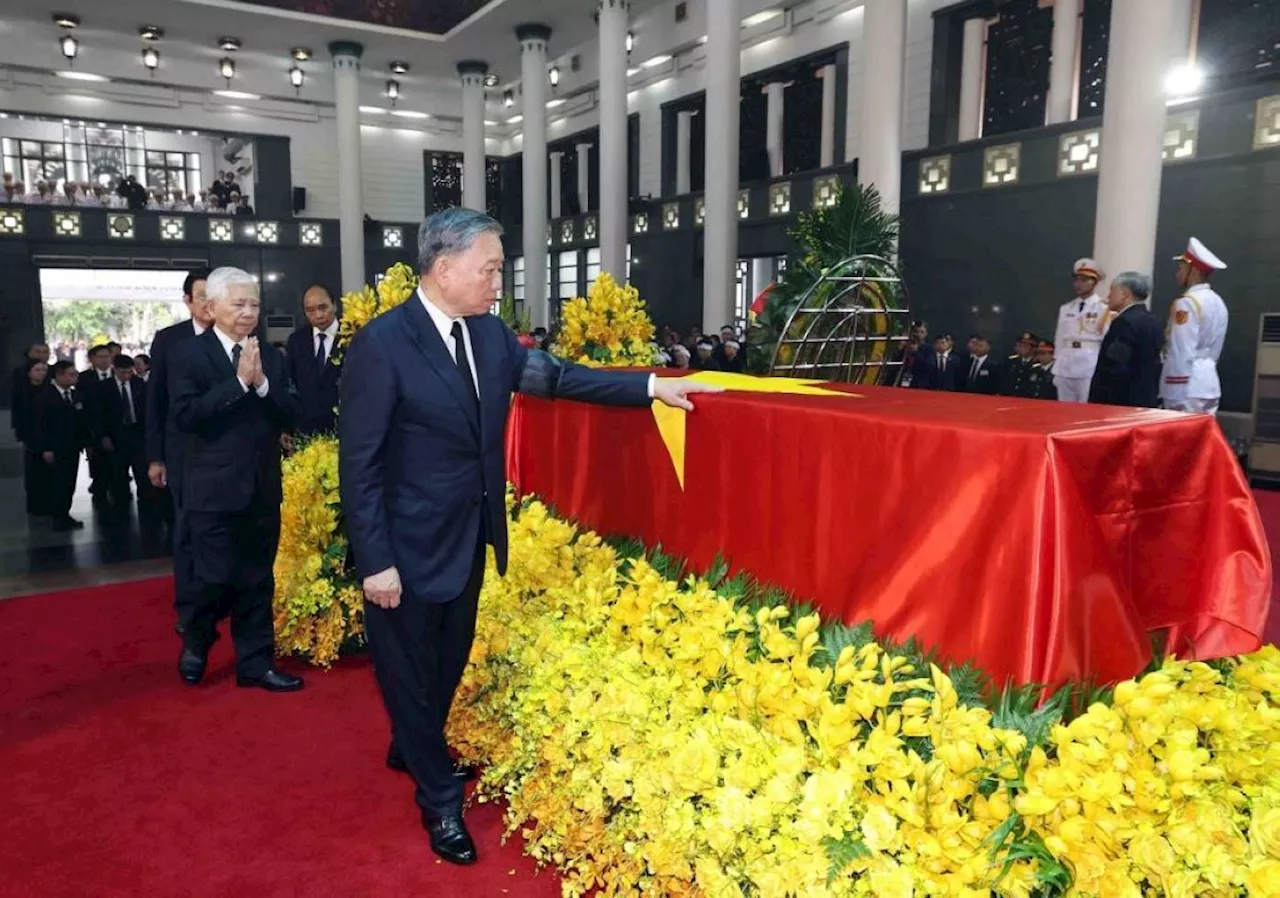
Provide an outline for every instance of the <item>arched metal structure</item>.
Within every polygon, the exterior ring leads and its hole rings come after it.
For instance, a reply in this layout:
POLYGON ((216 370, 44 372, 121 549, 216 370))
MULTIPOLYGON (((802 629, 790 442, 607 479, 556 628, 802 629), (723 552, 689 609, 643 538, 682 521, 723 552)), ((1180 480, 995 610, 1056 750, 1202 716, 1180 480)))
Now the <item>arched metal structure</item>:
POLYGON ((791 314, 775 348, 769 370, 772 375, 870 385, 897 385, 902 374, 902 362, 895 350, 908 333, 910 313, 905 286, 895 264, 879 256, 861 255, 848 258, 829 269, 803 296, 791 314))

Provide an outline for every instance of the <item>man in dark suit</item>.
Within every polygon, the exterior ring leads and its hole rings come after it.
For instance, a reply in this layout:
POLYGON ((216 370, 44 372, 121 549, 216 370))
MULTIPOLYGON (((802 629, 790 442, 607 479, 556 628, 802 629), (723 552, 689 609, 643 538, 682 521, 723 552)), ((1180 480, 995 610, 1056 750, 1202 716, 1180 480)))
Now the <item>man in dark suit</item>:
POLYGON ((273 668, 273 566, 279 538, 281 490, 280 435, 293 426, 298 406, 279 353, 253 337, 261 313, 256 281, 240 268, 218 268, 209 275, 206 287, 215 325, 180 348, 168 362, 172 419, 187 442, 182 461, 180 504, 194 562, 194 605, 186 621, 178 670, 183 681, 194 686, 201 681, 220 618, 230 615, 238 685, 278 692, 301 690, 304 681, 273 668))
POLYGON ((990 341, 983 335, 976 334, 971 336, 968 342, 969 354, 965 361, 965 365, 961 375, 959 389, 964 392, 987 394, 998 394, 1002 378, 1002 372, 998 361, 990 356, 990 341))
MULTIPOLYGON (((113 354, 110 344, 103 343, 90 347, 87 354, 91 366, 80 373, 76 385, 79 397, 90 420, 96 415, 96 405, 98 397, 98 387, 113 378, 112 363, 113 354)), ((96 505, 108 502, 110 485, 109 470, 104 461, 104 454, 90 446, 86 447, 90 477, 90 492, 96 505)))
POLYGON ((365 590, 365 626, 373 661, 393 730, 387 765, 412 774, 433 850, 448 862, 473 864, 476 850, 462 819, 463 771, 456 771, 443 733, 450 706, 472 645, 487 544, 493 545, 500 574, 507 565, 504 436, 513 391, 613 405, 647 407, 653 399, 690 410, 687 394, 707 389, 676 379, 586 369, 525 348, 490 309, 502 278, 501 225, 481 213, 455 207, 429 216, 418 231, 420 291, 402 305, 370 322, 354 339, 344 358, 339 422, 342 505, 352 553, 365 590))
POLYGON ((934 339, 932 361, 921 369, 929 389, 941 391, 958 391, 963 376, 964 366, 964 358, 954 351, 954 343, 951 335, 944 333, 934 339))
POLYGON ((35 343, 30 346, 25 354, 23 362, 16 367, 11 375, 10 396, 10 408, 16 408, 24 401, 23 397, 30 389, 29 374, 31 363, 36 362, 50 363, 50 347, 44 343, 35 343))
POLYGON ((151 344, 151 373, 146 394, 145 447, 148 464, 148 478, 153 488, 165 491, 164 511, 169 520, 173 554, 177 627, 181 631, 193 605, 193 562, 181 512, 181 483, 182 455, 187 441, 177 428, 172 415, 168 375, 171 360, 184 344, 208 330, 213 320, 205 289, 208 273, 207 268, 189 271, 183 286, 183 298, 191 317, 157 332, 151 344))
POLYGON ((144 433, 146 384, 135 376, 133 358, 120 353, 113 361, 114 378, 98 384, 98 400, 93 406, 90 425, 95 451, 101 452, 108 479, 110 498, 119 510, 127 510, 131 498, 129 486, 130 471, 137 485, 139 503, 149 497, 150 484, 148 480, 144 433))
POLYGON ((1098 361, 1091 383, 1089 395, 1089 403, 1152 408, 1157 408, 1161 367, 1162 329, 1145 304, 1151 292, 1151 278, 1136 272, 1124 272, 1113 279, 1107 299, 1107 306, 1113 314, 1109 329, 1102 342, 1098 361))
POLYGON ((58 361, 52 368, 52 385, 45 388, 36 401, 32 447, 50 469, 52 490, 51 510, 54 530, 66 531, 84 528, 83 523, 71 517, 70 513, 78 472, 80 455, 88 439, 83 398, 76 387, 78 374, 70 361, 58 361))
POLYGON ((340 368, 330 360, 339 326, 336 304, 324 286, 314 285, 303 294, 303 308, 308 323, 291 334, 286 345, 286 358, 291 380, 297 390, 302 410, 297 430, 299 437, 308 437, 323 433, 333 433, 336 425, 336 409, 338 404, 340 368))

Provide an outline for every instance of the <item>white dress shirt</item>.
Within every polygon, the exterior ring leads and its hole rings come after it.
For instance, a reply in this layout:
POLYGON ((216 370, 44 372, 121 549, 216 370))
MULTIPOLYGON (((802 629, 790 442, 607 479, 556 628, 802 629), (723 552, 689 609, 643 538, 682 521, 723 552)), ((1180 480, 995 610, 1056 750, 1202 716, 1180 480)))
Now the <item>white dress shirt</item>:
POLYGON ((339 328, 339 322, 336 317, 328 327, 323 330, 313 327, 313 339, 312 354, 313 358, 318 354, 320 347, 319 338, 321 334, 325 334, 325 350, 327 359, 332 353, 335 338, 339 328))
MULTIPOLYGON (((240 346, 243 352, 245 344, 245 339, 237 341, 232 339, 216 328, 213 329, 229 359, 233 358, 232 351, 234 346, 240 346)), ((256 389, 257 395, 261 397, 268 395, 269 381, 264 375, 263 382, 256 389)), ((237 378, 246 392, 251 388, 237 374, 237 378)))
MULTIPOLYGON (((427 297, 420 285, 417 294, 440 334, 451 357, 456 362, 457 357, 455 341, 452 335, 452 328, 455 321, 460 322, 474 386, 479 397, 479 380, 476 367, 476 360, 471 337, 465 318, 452 319, 431 301, 427 297)), ((648 378, 647 387, 648 396, 653 399, 656 376, 651 373, 648 378)))

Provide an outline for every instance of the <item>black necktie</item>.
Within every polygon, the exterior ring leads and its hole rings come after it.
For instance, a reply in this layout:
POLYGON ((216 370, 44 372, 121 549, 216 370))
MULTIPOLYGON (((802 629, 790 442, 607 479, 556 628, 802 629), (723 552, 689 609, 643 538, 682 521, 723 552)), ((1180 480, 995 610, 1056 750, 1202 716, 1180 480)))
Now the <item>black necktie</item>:
POLYGON ((130 424, 134 423, 134 418, 132 404, 130 398, 129 392, 124 382, 120 382, 119 385, 121 399, 124 407, 124 419, 125 423, 130 424))
POLYGON ((981 362, 979 358, 975 358, 972 363, 970 375, 970 382, 977 380, 976 379, 981 362))
POLYGON ((62 393, 66 406, 73 406, 73 401, 72 396, 70 390, 67 390, 62 393))
POLYGON ((238 377, 238 368, 242 350, 242 347, 238 344, 233 344, 231 351, 231 360, 233 367, 238 377))
POLYGON ((317 367, 323 370, 325 364, 327 360, 327 354, 325 346, 326 334, 322 332, 318 334, 318 347, 316 353, 316 359, 317 367))
POLYGON ((945 356, 940 354, 937 358, 937 362, 938 370, 940 371, 944 370, 945 364, 945 356))
POLYGON ((468 393, 475 401, 474 408, 478 409, 478 398, 467 351, 461 321, 455 321, 452 326, 451 334, 455 342, 455 361, 468 393))

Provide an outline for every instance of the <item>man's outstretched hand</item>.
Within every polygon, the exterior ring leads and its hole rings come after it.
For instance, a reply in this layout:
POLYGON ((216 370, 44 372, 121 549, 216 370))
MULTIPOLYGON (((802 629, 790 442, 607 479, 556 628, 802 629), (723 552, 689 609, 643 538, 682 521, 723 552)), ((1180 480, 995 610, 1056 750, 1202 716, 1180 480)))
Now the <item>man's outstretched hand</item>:
POLYGON ((699 393, 723 393, 723 388, 690 381, 684 378, 655 378, 653 394, 654 399, 672 407, 692 411, 695 407, 688 397, 692 394, 699 393))

